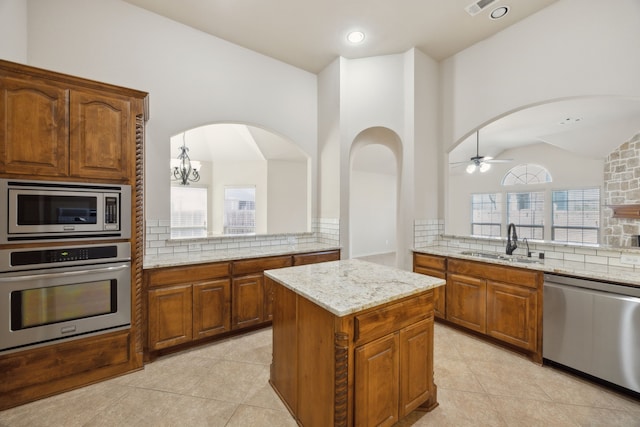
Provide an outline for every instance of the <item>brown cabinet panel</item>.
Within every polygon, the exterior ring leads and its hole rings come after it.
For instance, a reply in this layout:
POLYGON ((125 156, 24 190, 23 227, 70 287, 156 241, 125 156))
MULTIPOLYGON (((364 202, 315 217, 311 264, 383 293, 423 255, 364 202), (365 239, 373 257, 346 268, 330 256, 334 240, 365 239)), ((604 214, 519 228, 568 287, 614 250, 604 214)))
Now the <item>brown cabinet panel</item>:
MULTIPOLYGON (((79 374, 107 366, 127 363, 129 359, 129 352, 130 336, 127 331, 98 337, 93 337, 57 345, 49 346, 12 354, 0 358, 0 371, 2 375, 2 381, 0 381, 0 394, 16 389, 54 381, 66 377, 79 374)), ((0 408, 4 407, 0 403, 0 408)))
POLYGON ((70 175, 85 178, 92 178, 118 180, 126 181, 131 175, 130 142, 132 132, 131 108, 130 101, 126 99, 105 96, 86 92, 72 91, 70 101, 70 125, 72 131, 70 135, 70 151, 72 160, 70 164, 70 175))
POLYGON ((537 309, 538 303, 536 290, 530 288, 488 280, 487 285, 487 334, 503 341, 527 350, 535 351, 537 342, 537 309))
POLYGON ((418 253, 414 253, 414 266, 422 267, 440 271, 446 271, 447 258, 441 256, 422 254, 418 253))
POLYGON ((263 283, 264 279, 262 274, 256 274, 233 278, 232 285, 232 329, 238 329, 262 323, 264 314, 264 287, 263 283))
POLYGON ((355 316, 354 325, 354 340, 357 343, 367 342, 407 326, 427 317, 433 307, 433 292, 429 292, 412 298, 406 301, 400 302, 355 316))
POLYGON ((333 250, 331 251, 319 252, 313 253, 301 254, 297 254, 293 255, 293 264, 294 266, 325 262, 339 260, 340 258, 340 250, 333 250))
POLYGON ((425 402, 429 397, 432 385, 433 359, 427 356, 433 353, 433 318, 428 318, 400 331, 399 339, 400 343, 400 417, 405 416, 425 402))
POLYGON ((56 86, 2 76, 0 80, 0 172, 11 174, 58 176, 66 176, 68 172, 69 153, 68 148, 69 121, 68 114, 69 91, 56 86))
POLYGON ((147 270, 146 274, 148 278, 148 286, 151 287, 190 283, 225 277, 229 276, 230 266, 229 262, 223 262, 219 263, 212 263, 193 265, 170 267, 147 270))
POLYGON ((261 273, 266 270, 292 266, 292 261, 291 256, 287 255, 288 256, 280 256, 259 258, 235 261, 233 262, 232 273, 234 275, 244 275, 248 274, 261 273))
POLYGON ((399 400, 399 338, 397 333, 393 333, 355 349, 355 389, 354 393, 355 407, 355 426, 391 426, 399 420, 399 409, 398 404, 399 400))
POLYGON ((448 272, 471 276, 486 278, 498 278, 503 282, 516 284, 529 287, 536 289, 539 287, 539 273, 521 268, 495 265, 482 262, 477 262, 453 259, 448 259, 448 272))
POLYGON ((149 345, 151 349, 156 350, 173 346, 187 342, 192 339, 192 285, 178 286, 149 290, 149 345))
POLYGON ((230 282, 227 278, 208 282, 193 284, 193 339, 203 338, 230 331, 231 327, 230 321, 231 319, 230 313, 231 295, 230 282))
MULTIPOLYGON (((434 293, 434 307, 435 317, 444 319, 446 316, 446 285, 444 285, 433 289, 434 293)), ((446 280, 446 273, 443 271, 427 268, 416 266, 413 272, 439 278, 446 280)))
POLYGON ((447 283, 447 320, 481 333, 486 333, 486 280, 457 274, 448 274, 447 283))

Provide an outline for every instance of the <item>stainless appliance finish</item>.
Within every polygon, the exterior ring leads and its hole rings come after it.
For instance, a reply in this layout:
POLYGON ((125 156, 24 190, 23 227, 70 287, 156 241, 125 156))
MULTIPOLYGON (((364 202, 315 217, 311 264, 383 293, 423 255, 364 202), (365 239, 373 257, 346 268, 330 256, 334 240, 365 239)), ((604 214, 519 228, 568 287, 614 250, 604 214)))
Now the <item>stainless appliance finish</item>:
POLYGON ((7 353, 110 331, 129 328, 131 321, 131 279, 130 242, 61 247, 9 249, 0 250, 0 354, 7 353))
POLYGON ((545 273, 544 280, 543 340, 543 358, 558 363, 636 392, 640 393, 640 288, 545 273))
POLYGON ((131 235, 131 189, 130 185, 104 184, 0 179, 0 199, 5 203, 0 212, 0 244, 49 241, 72 240, 87 238, 96 239, 128 239, 131 235))

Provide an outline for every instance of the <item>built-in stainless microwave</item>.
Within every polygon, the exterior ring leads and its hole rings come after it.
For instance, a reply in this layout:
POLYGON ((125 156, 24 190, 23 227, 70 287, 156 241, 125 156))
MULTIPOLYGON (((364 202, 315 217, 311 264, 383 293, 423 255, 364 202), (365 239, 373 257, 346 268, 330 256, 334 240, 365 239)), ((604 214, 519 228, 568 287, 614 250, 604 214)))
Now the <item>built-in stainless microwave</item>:
POLYGON ((87 239, 129 239, 131 234, 131 187, 127 185, 97 184, 26 180, 0 179, 0 244, 42 241, 87 239))

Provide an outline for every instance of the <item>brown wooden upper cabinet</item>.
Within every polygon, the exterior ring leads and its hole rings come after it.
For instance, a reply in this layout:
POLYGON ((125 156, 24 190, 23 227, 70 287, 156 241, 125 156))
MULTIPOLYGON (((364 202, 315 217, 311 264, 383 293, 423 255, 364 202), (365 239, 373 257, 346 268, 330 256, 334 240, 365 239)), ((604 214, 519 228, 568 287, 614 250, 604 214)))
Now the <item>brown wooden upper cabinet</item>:
POLYGON ((131 98, 119 95, 72 88, 55 82, 48 83, 0 75, 0 173, 47 177, 72 177, 80 180, 91 179, 125 182, 132 176, 132 148, 135 141, 135 124, 131 112, 131 98))

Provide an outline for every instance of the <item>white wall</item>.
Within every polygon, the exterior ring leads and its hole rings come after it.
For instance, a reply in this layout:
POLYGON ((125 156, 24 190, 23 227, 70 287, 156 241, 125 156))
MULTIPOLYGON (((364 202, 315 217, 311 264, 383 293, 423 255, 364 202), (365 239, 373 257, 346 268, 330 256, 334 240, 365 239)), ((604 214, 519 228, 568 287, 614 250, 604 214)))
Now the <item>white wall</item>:
POLYGON ((27 63, 27 58, 28 41, 27 32, 27 3, 23 0, 0 0, 0 59, 21 63, 27 63))
MULTIPOLYGON (((396 221, 397 199, 397 180, 395 176, 386 174, 375 173, 357 170, 351 170, 351 194, 350 203, 351 215, 352 251, 351 256, 355 257, 396 252, 396 221)), ((390 152, 390 161, 394 161, 390 152)))
POLYGON ((28 0, 28 34, 29 46, 28 63, 32 65, 150 92, 151 117, 147 127, 146 152, 146 218, 169 219, 169 202, 167 198, 153 196, 168 193, 169 181, 165 168, 170 155, 169 140, 172 135, 200 125, 218 122, 239 122, 256 125, 280 134, 297 143, 312 159, 313 180, 317 170, 317 91, 315 75, 148 12, 118 0, 28 0))
POLYGON ((442 63, 443 91, 443 148, 447 153, 458 140, 473 129, 491 120, 521 107, 559 98, 588 95, 613 95, 640 96, 640 56, 637 51, 640 38, 640 2, 636 0, 559 0, 543 10, 483 41, 453 56, 442 63))
POLYGON ((308 207, 307 198, 308 190, 307 165, 305 161, 268 160, 267 165, 267 177, 268 197, 267 214, 267 233, 272 234, 291 232, 309 232, 308 216, 307 211, 308 207))
MULTIPOLYGON (((453 235, 464 236, 470 234, 471 212, 470 202, 472 193, 484 193, 522 191, 548 191, 547 199, 551 196, 550 191, 560 189, 597 187, 602 190, 604 183, 604 159, 595 159, 578 156, 548 144, 540 143, 506 151, 499 157, 513 159, 513 163, 493 164, 491 169, 485 173, 466 174, 464 166, 454 169, 455 173, 449 173, 449 213, 445 226, 445 233, 453 235), (552 176, 552 183, 545 185, 534 185, 502 187, 501 182, 505 174, 512 168, 520 164, 532 163, 544 166, 552 176)), ((549 231, 550 221, 550 216, 545 223, 549 231)), ((546 239, 551 240, 550 234, 546 239)))

